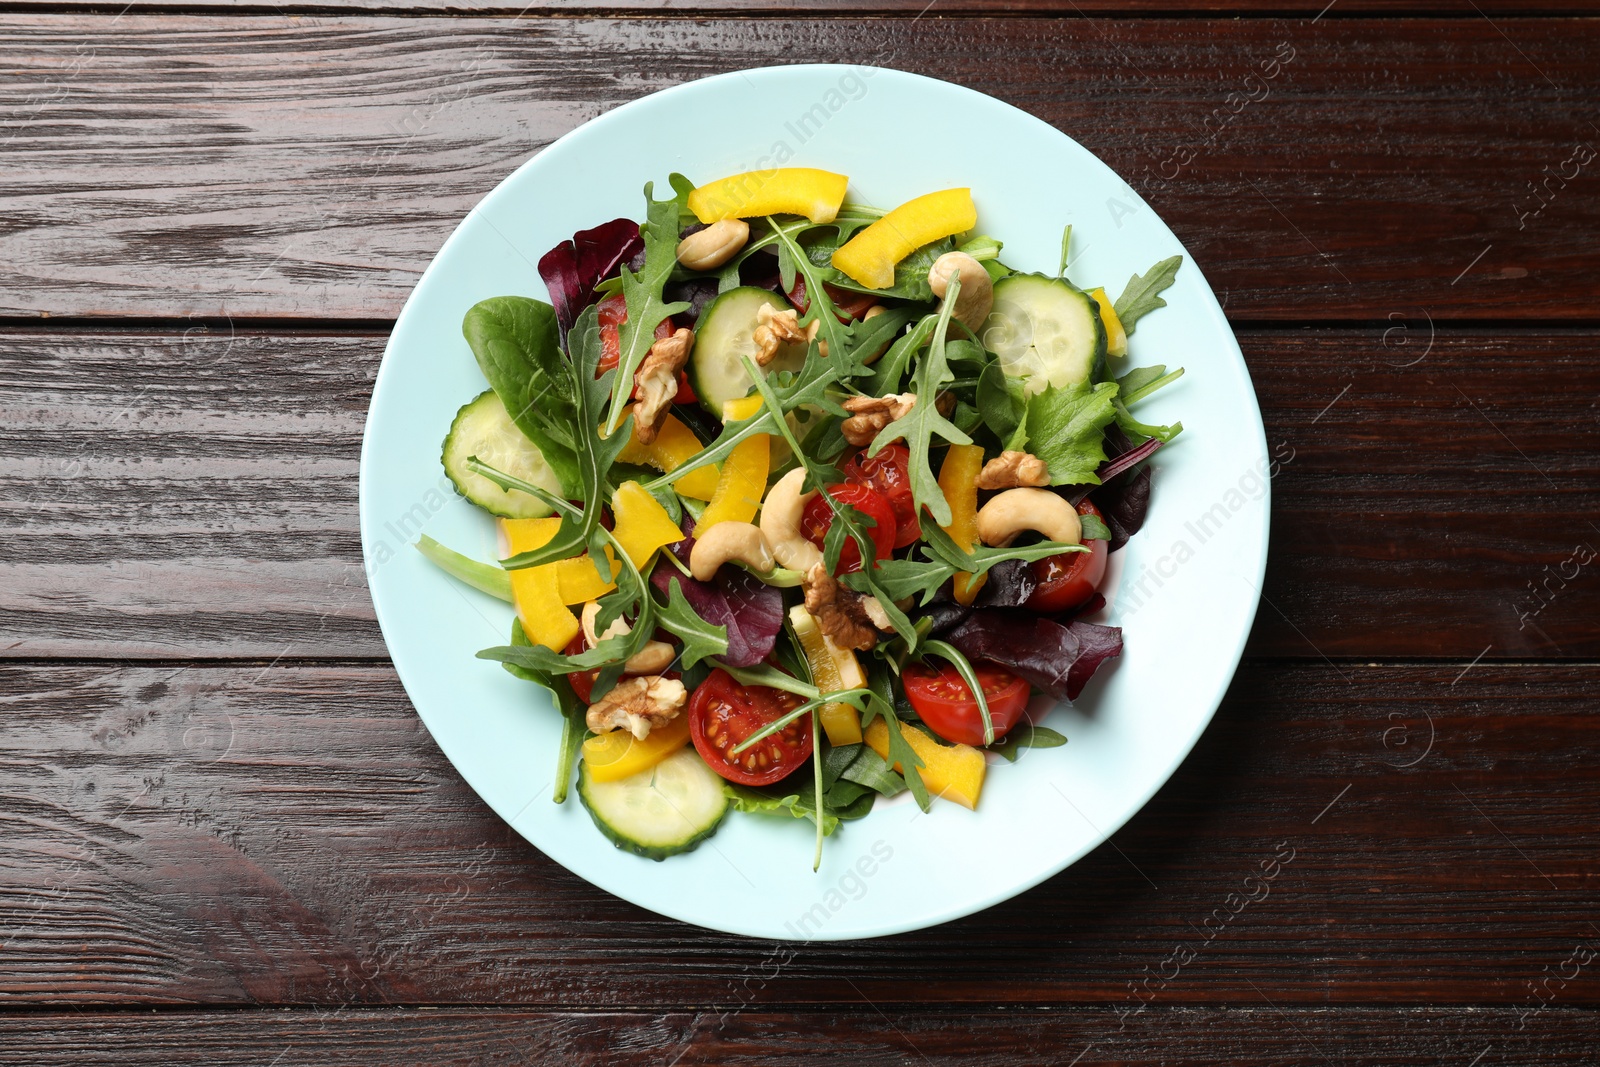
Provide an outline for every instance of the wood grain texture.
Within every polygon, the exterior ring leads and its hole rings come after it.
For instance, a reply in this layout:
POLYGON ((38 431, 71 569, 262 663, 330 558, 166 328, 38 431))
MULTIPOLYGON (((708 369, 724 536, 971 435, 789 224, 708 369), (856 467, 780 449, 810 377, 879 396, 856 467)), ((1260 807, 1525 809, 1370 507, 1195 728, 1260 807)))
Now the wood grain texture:
POLYGON ((1252 1009, 1175 1009, 1151 1013, 1122 1030, 1114 1013, 1104 1008, 1069 1007, 1043 1012, 875 1010, 870 1006, 812 1013, 752 1011, 729 1015, 699 1013, 470 1011, 457 1009, 142 1014, 56 1013, 0 1017, 0 1064, 139 1067, 185 1061, 220 1067, 330 1067, 374 1063, 461 1067, 488 1065, 657 1065, 754 1067, 831 1062, 979 1067, 1023 1063, 1103 1065, 1182 1064, 1198 1067, 1237 1067, 1241 1064, 1339 1064, 1345 1067, 1384 1067, 1482 1062, 1584 1067, 1592 1063, 1598 1023, 1592 1012, 1554 1009, 1520 1032, 1518 1012, 1502 1009, 1275 1009, 1264 1003, 1252 1009))
POLYGON ((391 318, 456 220, 520 161, 587 118, 659 88, 733 68, 802 61, 875 62, 945 77, 1014 103, 1073 135, 1132 182, 1189 246, 1236 318, 1376 321, 1395 314, 1433 318, 1593 317, 1598 202, 1589 188, 1596 163, 1572 163, 1579 146, 1600 143, 1589 104, 1600 90, 1600 27, 1586 19, 1289 20, 907 19, 827 20, 479 19, 13 15, 1 33, 0 118, 7 162, 0 233, 0 314, 391 318))
MULTIPOLYGON (((1184 1004, 1287 1005, 1456 1003, 1537 1009, 1529 985, 1558 974, 1577 944, 1600 948, 1593 912, 1600 721, 1592 712, 1600 668, 1510 665, 1377 667, 1247 662, 1201 743, 1157 797, 1104 847, 1024 896, 947 926, 873 942, 777 945, 699 931, 610 898, 539 855, 478 801, 434 746, 387 666, 125 666, 11 665, 0 668, 0 747, 6 762, 0 831, 0 1004, 471 1004, 722 1011, 749 1005, 1101 1004, 1134 1017, 1184 1004)), ((1600 1004, 1592 963, 1540 994, 1556 1006, 1600 1004)), ((811 878, 808 852, 795 855, 796 878, 811 878)))
MULTIPOLYGON (((199 331, 188 333, 0 332, 0 531, 0 654, 12 656, 380 656, 385 654, 366 589, 355 504, 360 434, 383 340, 377 336, 199 331)), ((1385 331, 1253 331, 1242 334, 1276 461, 1271 569, 1251 651, 1259 654, 1356 657, 1453 656, 1593 656, 1600 652, 1600 583, 1592 558, 1600 549, 1600 432, 1591 407, 1600 386, 1600 335, 1590 331, 1450 331, 1430 333, 1422 322, 1385 331)), ((375 528, 371 547, 399 551, 415 525, 396 515, 400 528, 375 528)), ((1185 517, 1202 535, 1215 529, 1215 514, 1185 517)), ((1151 544, 1149 567, 1172 550, 1151 544)), ((1191 548, 1205 558, 1202 538, 1186 533, 1191 548)), ((1261 485, 1240 470, 1240 484, 1259 493, 1261 485)), ((1130 571, 1124 589, 1149 579, 1130 571)))
MULTIPOLYGON (((212 0, 201 7, 217 12, 274 12, 286 17, 329 14, 404 14, 446 17, 465 15, 535 18, 593 16, 625 16, 688 19, 707 14, 748 17, 885 16, 918 21, 967 15, 1080 18, 1089 16, 1111 18, 1176 16, 1271 17, 1306 20, 1341 19, 1354 15, 1391 18, 1445 16, 1476 19, 1527 16, 1588 16, 1597 11, 1593 0, 1341 0, 1306 3, 1289 0, 1005 0, 940 0, 935 7, 922 0, 683 0, 549 0, 529 6, 490 0, 319 0, 277 5, 256 0, 212 0)), ((11 7, 56 12, 88 6, 61 0, 12 0, 11 7)), ((195 11, 198 5, 177 0, 139 0, 140 12, 195 11)))

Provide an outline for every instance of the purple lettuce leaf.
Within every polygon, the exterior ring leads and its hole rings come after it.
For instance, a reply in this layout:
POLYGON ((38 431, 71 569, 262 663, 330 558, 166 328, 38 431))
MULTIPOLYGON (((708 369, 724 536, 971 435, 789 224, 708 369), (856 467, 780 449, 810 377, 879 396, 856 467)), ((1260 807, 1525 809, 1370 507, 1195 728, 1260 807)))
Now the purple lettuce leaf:
POLYGON ((944 638, 970 658, 990 662, 1010 670, 1057 699, 1074 700, 1098 668, 1105 660, 1121 653, 1121 628, 1075 621, 1065 626, 1042 617, 1000 609, 975 610, 944 638))
MULTIPOLYGON (((678 583, 690 607, 708 623, 727 627, 728 651, 721 659, 732 667, 747 667, 759 664, 771 654, 784 620, 782 591, 761 582, 738 567, 722 567, 713 582, 702 582, 684 575, 671 564, 659 560, 649 576, 652 584, 665 595, 670 595, 671 584, 678 583)), ((694 538, 686 538, 667 547, 678 559, 687 564, 694 538)))
POLYGON ((638 223, 626 218, 619 218, 588 230, 580 231, 545 254, 539 261, 538 270, 549 291, 563 341, 580 313, 597 299, 595 288, 600 282, 618 271, 619 267, 642 255, 644 247, 638 223))
POLYGON ((1037 588, 1038 584, 1029 561, 1013 559, 1003 561, 992 566, 987 573, 987 578, 973 605, 978 608, 1013 608, 1022 607, 1037 588))
POLYGON ((1113 535, 1108 547, 1110 551, 1117 551, 1143 526, 1150 501, 1151 469, 1140 464, 1162 446, 1154 437, 1135 447, 1119 426, 1113 424, 1107 427, 1105 447, 1108 458, 1099 471, 1101 486, 1084 486, 1072 499, 1075 504, 1086 495, 1095 504, 1113 535))

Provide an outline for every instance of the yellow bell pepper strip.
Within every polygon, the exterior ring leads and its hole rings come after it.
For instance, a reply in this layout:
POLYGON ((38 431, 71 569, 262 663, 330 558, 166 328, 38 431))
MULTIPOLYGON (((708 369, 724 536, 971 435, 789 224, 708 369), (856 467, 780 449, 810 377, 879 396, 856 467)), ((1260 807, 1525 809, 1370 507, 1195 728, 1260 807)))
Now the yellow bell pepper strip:
MULTIPOLYGON (((800 643, 810 669, 812 684, 824 692, 864 687, 867 681, 852 650, 839 648, 821 630, 816 620, 803 605, 796 605, 789 610, 790 623, 800 643)), ((859 744, 862 740, 859 712, 852 705, 834 701, 819 708, 818 717, 830 743, 834 745, 859 744)))
MULTIPOLYGON (((561 598, 558 567, 554 563, 509 571, 514 605, 526 636, 533 643, 560 653, 580 630, 579 620, 567 607, 561 598)), ((559 518, 516 520, 498 519, 505 541, 507 557, 540 548, 554 537, 560 525, 559 518)))
POLYGON ((1114 309, 1113 303, 1107 296, 1103 288, 1096 288, 1089 293, 1098 306, 1100 314, 1107 336, 1107 354, 1111 356, 1125 356, 1127 352, 1127 339, 1125 331, 1114 309))
MULTIPOLYGON (((635 437, 624 447, 618 457, 620 462, 648 466, 669 474, 702 451, 703 447, 690 429, 674 415, 667 414, 654 441, 649 445, 642 445, 635 437)), ((716 465, 708 465, 691 471, 672 484, 682 496, 709 501, 715 490, 719 469, 716 465)))
POLYGON ((636 566, 642 570, 659 547, 684 539, 684 535, 680 527, 673 522, 661 504, 637 482, 629 481, 621 484, 613 495, 611 506, 615 520, 613 536, 636 566))
POLYGON ((723 402, 723 416, 725 422, 742 421, 751 418, 762 410, 764 405, 763 398, 757 393, 745 397, 723 402))
MULTIPOLYGON (((595 599, 615 589, 615 583, 602 581, 588 553, 581 556, 558 561, 550 565, 556 569, 561 600, 566 605, 582 604, 595 599)), ((616 561, 614 552, 608 547, 606 553, 613 574, 616 570, 616 561)))
MULTIPOLYGON (((982 447, 977 445, 951 445, 941 465, 938 482, 951 511, 952 523, 942 529, 964 551, 970 551, 977 539, 977 479, 984 463, 982 447)), ((958 603, 970 606, 985 583, 987 574, 975 576, 959 571, 953 579, 953 594, 958 603)))
MULTIPOLYGON (((986 773, 985 755, 977 749, 963 744, 941 745, 918 727, 902 723, 901 732, 911 749, 923 762, 920 774, 929 792, 953 801, 971 810, 976 810, 986 773)), ((866 744, 882 757, 888 760, 889 736, 885 722, 876 718, 867 728, 864 737, 866 744)), ((901 771, 900 763, 895 763, 894 770, 901 771)))
POLYGON ((736 445, 724 462, 715 493, 695 526, 695 536, 701 536, 705 530, 719 522, 728 521, 750 522, 755 518, 765 491, 770 459, 771 435, 755 434, 736 445))
POLYGON ((969 230, 977 224, 976 209, 968 188, 958 188, 927 194, 903 204, 862 230, 834 252, 831 262, 833 266, 868 289, 883 289, 894 285, 895 266, 914 250, 933 241, 969 230))
POLYGON ((733 175, 698 187, 687 197, 687 205, 701 223, 708 224, 730 218, 745 218, 782 214, 804 215, 813 223, 828 223, 836 218, 846 192, 849 177, 813 168, 779 168, 733 175))
MULTIPOLYGON (((581 604, 596 599, 615 588, 615 583, 601 580, 589 555, 585 554, 544 565, 554 570, 561 603, 565 605, 581 604)), ((551 539, 559 525, 559 518, 536 519, 500 519, 499 523, 508 549, 508 555, 541 547, 551 539)), ((615 554, 607 547, 607 557, 615 572, 615 554)), ((506 572, 513 577, 521 571, 506 572)))
POLYGON ((682 713, 665 724, 652 729, 645 740, 638 740, 625 728, 587 738, 582 744, 582 754, 592 780, 599 782, 617 781, 655 766, 684 747, 691 740, 688 713, 682 713))

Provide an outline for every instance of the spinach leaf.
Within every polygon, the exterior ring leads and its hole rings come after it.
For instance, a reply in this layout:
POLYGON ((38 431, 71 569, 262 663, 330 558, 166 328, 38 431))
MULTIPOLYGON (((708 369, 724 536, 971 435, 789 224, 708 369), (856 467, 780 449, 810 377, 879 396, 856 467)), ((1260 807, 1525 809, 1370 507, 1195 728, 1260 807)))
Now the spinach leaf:
POLYGON ((1007 376, 996 361, 986 365, 979 378, 975 394, 976 406, 984 422, 1001 442, 1007 441, 1020 426, 1026 406, 1026 398, 1022 381, 1007 376))
POLYGON ((995 744, 988 746, 986 750, 1001 755, 1010 762, 1016 762, 1024 748, 1051 748, 1063 746, 1067 743, 1067 738, 1055 730, 1036 726, 1025 721, 1017 726, 1007 737, 995 744))
POLYGON ((1136 322, 1145 315, 1167 305, 1166 301, 1158 295, 1171 286, 1184 258, 1180 254, 1161 261, 1150 268, 1145 275, 1133 275, 1114 305, 1114 310, 1127 336, 1134 334, 1136 322))
POLYGON ((1027 407, 1027 430, 1032 452, 1046 464, 1052 485, 1100 483, 1095 471, 1105 460, 1104 429, 1116 416, 1114 401, 1118 388, 1115 382, 1101 382, 1092 387, 1082 383, 1059 388, 1052 386, 1030 397, 1027 407))
POLYGON ((576 415, 576 390, 568 360, 562 351, 553 307, 527 297, 505 296, 487 299, 470 308, 463 320, 463 333, 480 368, 519 429, 533 442, 551 465, 567 494, 577 497, 583 489, 575 454, 578 448, 572 432, 576 415))

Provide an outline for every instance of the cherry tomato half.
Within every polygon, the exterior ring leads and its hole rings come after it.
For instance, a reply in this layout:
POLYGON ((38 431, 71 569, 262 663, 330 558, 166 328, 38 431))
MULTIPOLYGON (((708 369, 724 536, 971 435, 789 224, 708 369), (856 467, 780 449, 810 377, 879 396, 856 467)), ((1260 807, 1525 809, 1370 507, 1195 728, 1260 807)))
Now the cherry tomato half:
POLYGON ((796 770, 812 753, 813 743, 810 715, 805 715, 735 756, 731 750, 752 734, 799 706, 803 700, 794 694, 764 686, 743 686, 720 667, 695 689, 688 706, 691 739, 698 753, 714 771, 729 781, 744 785, 764 785, 780 780, 796 770))
MULTIPOLYGON (((601 357, 597 367, 598 374, 602 374, 617 367, 620 362, 620 326, 627 318, 625 300, 621 293, 613 293, 601 300, 597 306, 597 312, 602 346, 601 357)), ((674 403, 685 403, 696 402, 697 398, 685 372, 680 369, 678 391, 674 398, 674 403)), ((675 324, 669 315, 655 328, 654 337, 658 340, 671 336, 675 330, 675 324)), ((637 388, 634 399, 638 399, 637 388)))
MULTIPOLYGON (((896 544, 896 519, 891 505, 883 495, 874 489, 858 483, 843 483, 828 487, 828 491, 836 501, 855 508, 873 520, 876 525, 866 530, 874 545, 876 557, 880 559, 888 558, 896 544)), ((808 502, 802 514, 800 526, 802 535, 819 548, 823 547, 825 537, 835 518, 832 508, 820 493, 808 502)), ((847 537, 842 547, 837 574, 844 574, 859 570, 861 566, 861 553, 853 538, 847 537)))
MULTIPOLYGON (((950 742, 978 746, 985 744, 982 716, 971 690, 952 664, 944 663, 937 667, 922 663, 911 663, 904 668, 902 678, 908 699, 923 722, 942 738, 950 742)), ((1025 680, 998 667, 986 664, 975 664, 974 668, 988 703, 995 739, 999 740, 1020 720, 1029 700, 1030 686, 1025 680)))
MULTIPOLYGON (((1026 602, 1026 607, 1040 613, 1052 614, 1076 608, 1085 603, 1094 595, 1105 574, 1109 552, 1108 542, 1096 539, 1085 542, 1090 552, 1064 553, 1033 562, 1030 567, 1038 585, 1026 602)), ((1078 514, 1101 518, 1101 512, 1086 498, 1077 505, 1078 514)))
POLYGON ((922 535, 915 502, 910 485, 909 470, 910 452, 904 444, 897 442, 885 446, 876 456, 868 457, 865 447, 840 468, 848 481, 866 485, 876 490, 888 500, 896 520, 897 530, 894 548, 903 548, 921 539, 922 535))
MULTIPOLYGON (((877 296, 844 290, 824 283, 824 290, 832 301, 839 319, 843 322, 859 319, 873 306, 880 302, 877 296)), ((809 301, 804 278, 797 271, 794 286, 785 294, 795 308, 803 315, 809 310, 809 301)))
MULTIPOLYGON (((568 682, 579 701, 586 705, 591 703, 592 688, 598 678, 599 670, 569 673, 566 677, 568 682)), ((572 639, 563 651, 568 656, 577 655, 587 650, 587 643, 584 634, 580 631, 572 639)))

